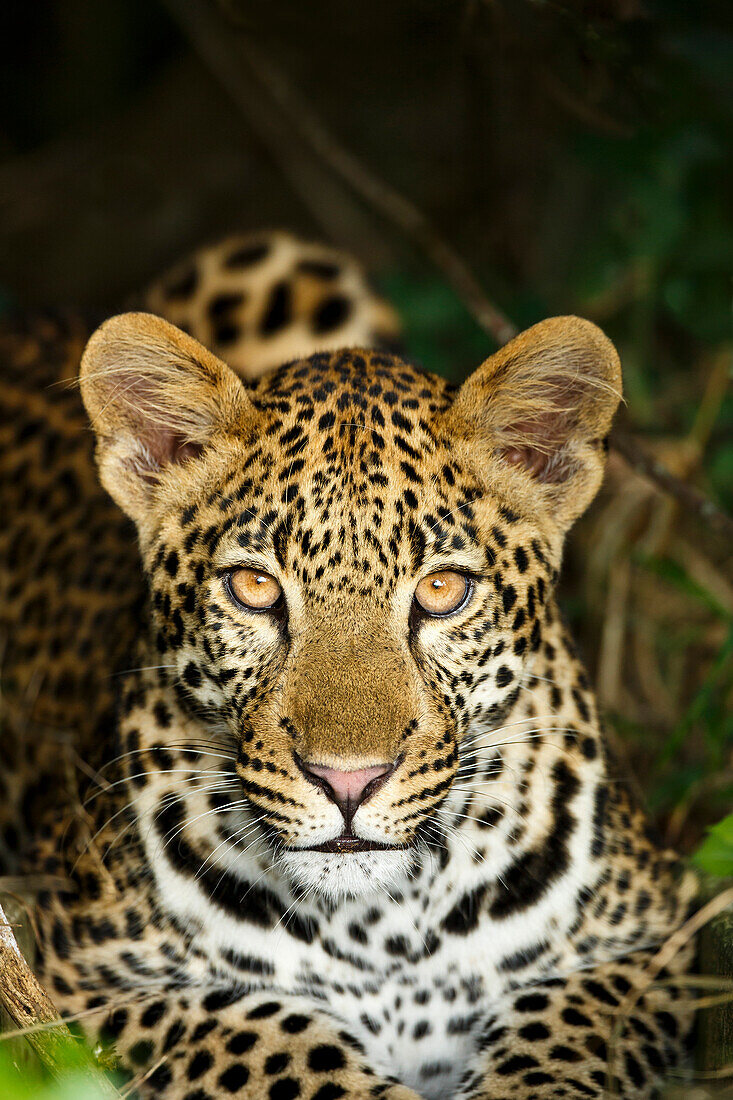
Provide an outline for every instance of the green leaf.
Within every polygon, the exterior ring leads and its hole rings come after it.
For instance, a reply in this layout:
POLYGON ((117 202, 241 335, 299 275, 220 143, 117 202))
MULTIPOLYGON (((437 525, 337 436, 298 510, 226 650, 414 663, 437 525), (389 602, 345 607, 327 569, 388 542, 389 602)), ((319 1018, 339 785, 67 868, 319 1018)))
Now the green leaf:
POLYGON ((707 836, 693 858, 696 865, 706 872, 719 877, 733 877, 733 814, 732 813, 710 829, 707 836))

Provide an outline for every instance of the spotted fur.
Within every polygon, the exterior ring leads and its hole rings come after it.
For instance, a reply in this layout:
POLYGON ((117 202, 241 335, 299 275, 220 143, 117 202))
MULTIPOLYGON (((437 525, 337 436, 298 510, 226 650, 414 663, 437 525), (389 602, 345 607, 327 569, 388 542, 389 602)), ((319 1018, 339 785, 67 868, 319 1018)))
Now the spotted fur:
MULTIPOLYGON (((328 288, 340 277, 313 248, 279 236, 204 252, 148 300, 194 335, 145 312, 112 318, 91 337, 82 360, 81 391, 96 437, 97 476, 77 390, 59 384, 81 349, 80 333, 56 323, 4 337, 3 444, 5 694, 3 836, 6 868, 51 876, 38 898, 39 970, 60 1007, 112 1042, 141 1095, 180 1100, 227 1096, 284 1100, 600 1097, 609 1084, 623 1097, 648 1097, 685 1055, 691 1025, 674 980, 691 962, 684 951, 650 988, 648 962, 694 901, 694 882, 673 854, 658 849, 624 785, 616 780, 588 680, 558 611, 554 595, 565 534, 597 490, 621 382, 616 352, 598 328, 576 318, 555 318, 531 329, 486 362, 459 390, 384 350, 354 345, 350 320, 313 347, 313 297, 295 295, 274 355, 264 359, 262 308, 271 310, 284 280, 308 275, 328 288), (352 816, 362 851, 321 851, 344 829, 339 807, 303 772, 302 761, 348 769, 390 763, 390 774, 352 816), (429 618, 413 600, 418 580, 445 567, 468 576, 468 599, 449 618, 429 618), (229 571, 253 566, 277 578, 285 597, 272 614, 248 613, 231 598, 229 571), (193 336, 220 350, 231 335, 238 376, 193 336), (237 337, 209 327, 229 310, 237 312, 237 337), (270 371, 290 337, 295 360, 270 371)), ((352 318, 367 318, 358 343, 373 343, 379 304, 360 283, 341 284, 352 318)))
POLYGON ((282 231, 233 237, 201 251, 172 270, 143 296, 142 305, 151 312, 167 318, 227 361, 242 377, 250 380, 299 356, 346 346, 376 346, 394 350, 400 344, 398 319, 390 305, 370 291, 360 265, 349 255, 319 244, 305 243, 282 231))

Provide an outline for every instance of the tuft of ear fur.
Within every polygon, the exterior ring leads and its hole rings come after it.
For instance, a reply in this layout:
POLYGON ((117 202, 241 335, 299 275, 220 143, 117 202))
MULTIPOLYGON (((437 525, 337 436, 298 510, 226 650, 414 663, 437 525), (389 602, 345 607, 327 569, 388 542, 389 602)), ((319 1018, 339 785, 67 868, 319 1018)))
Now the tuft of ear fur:
POLYGON ((254 411, 240 380, 224 363, 191 337, 163 319, 147 313, 127 313, 110 318, 96 330, 88 342, 81 361, 80 378, 81 394, 97 438, 97 456, 101 481, 122 509, 139 522, 149 507, 151 495, 166 469, 186 462, 199 455, 215 435, 241 433, 253 419, 254 411))
MULTIPOLYGON (((621 397, 621 367, 614 345, 596 325, 575 316, 550 318, 526 330, 491 357, 463 383, 446 418, 447 431, 479 446, 484 459, 488 449, 495 479, 515 471, 524 477, 524 489, 535 503, 549 507, 560 526, 567 526, 587 507, 600 485, 605 457, 604 444, 621 397)), ((522 482, 506 475, 507 488, 523 493, 522 482)))

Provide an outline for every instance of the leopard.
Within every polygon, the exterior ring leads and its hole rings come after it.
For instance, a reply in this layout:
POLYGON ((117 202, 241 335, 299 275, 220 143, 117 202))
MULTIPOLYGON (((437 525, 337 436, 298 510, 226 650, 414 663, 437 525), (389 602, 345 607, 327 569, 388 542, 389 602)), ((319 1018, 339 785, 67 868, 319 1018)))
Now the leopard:
POLYGON ((698 905, 698 879, 676 853, 661 847, 604 731, 592 686, 559 607, 557 589, 565 537, 598 492, 622 384, 618 353, 596 324, 571 315, 540 321, 492 354, 458 386, 404 356, 396 313, 372 290, 359 264, 335 250, 278 231, 232 238, 197 253, 141 294, 140 306, 93 326, 68 315, 14 322, 2 335, 3 693, 0 872, 34 881, 35 969, 61 1013, 88 1040, 112 1049, 129 1095, 180 1100, 235 1096, 249 1100, 541 1100, 552 1097, 651 1097, 686 1061, 695 1032, 684 985, 694 959, 690 941, 660 951, 698 905))

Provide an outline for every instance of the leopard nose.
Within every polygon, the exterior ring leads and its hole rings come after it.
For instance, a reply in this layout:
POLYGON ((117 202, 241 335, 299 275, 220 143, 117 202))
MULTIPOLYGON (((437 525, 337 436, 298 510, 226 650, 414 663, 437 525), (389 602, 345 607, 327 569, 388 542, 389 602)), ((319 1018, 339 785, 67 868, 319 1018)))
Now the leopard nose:
POLYGON ((298 760, 299 765, 307 779, 321 787, 326 795, 339 807, 348 828, 358 807, 376 792, 395 768, 396 764, 385 763, 354 770, 341 770, 336 768, 298 760))

